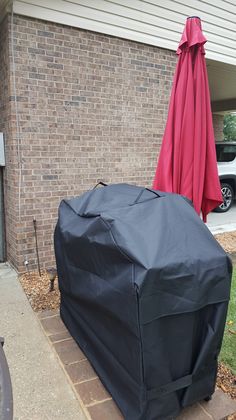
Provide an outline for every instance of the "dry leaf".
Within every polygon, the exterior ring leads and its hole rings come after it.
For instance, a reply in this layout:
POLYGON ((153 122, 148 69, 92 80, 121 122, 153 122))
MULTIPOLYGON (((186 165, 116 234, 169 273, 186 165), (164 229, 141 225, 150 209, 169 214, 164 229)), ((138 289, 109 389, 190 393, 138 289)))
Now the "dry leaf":
POLYGON ((220 387, 226 394, 227 392, 227 391, 226 387, 222 384, 221 383, 220 387))

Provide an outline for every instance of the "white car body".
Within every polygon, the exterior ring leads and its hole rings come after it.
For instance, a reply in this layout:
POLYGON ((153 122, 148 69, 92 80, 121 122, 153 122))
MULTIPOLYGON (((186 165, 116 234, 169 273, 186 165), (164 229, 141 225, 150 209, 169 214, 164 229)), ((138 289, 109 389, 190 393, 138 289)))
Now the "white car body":
POLYGON ((233 201, 236 197, 236 142, 229 142, 224 141, 224 142, 216 142, 217 162, 218 172, 222 188, 222 193, 224 200, 223 204, 217 208, 217 211, 227 211, 231 206, 233 201))
POLYGON ((231 175, 231 174, 235 176, 236 174, 236 156, 235 159, 233 161, 229 162, 217 162, 218 171, 219 177, 223 176, 224 175, 231 175))

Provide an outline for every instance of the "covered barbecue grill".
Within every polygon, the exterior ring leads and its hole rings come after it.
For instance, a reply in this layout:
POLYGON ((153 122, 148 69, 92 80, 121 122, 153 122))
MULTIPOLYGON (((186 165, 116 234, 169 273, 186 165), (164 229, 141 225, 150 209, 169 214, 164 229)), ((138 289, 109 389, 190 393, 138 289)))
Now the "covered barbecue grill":
POLYGON ((123 413, 126 420, 147 420, 168 419, 178 414, 182 408, 212 395, 214 391, 217 368, 217 359, 221 346, 230 291, 231 263, 229 258, 200 219, 189 202, 179 195, 160 192, 125 184, 116 184, 90 191, 74 199, 61 201, 59 212, 59 217, 55 232, 55 248, 61 295, 61 317, 72 335, 84 352, 123 413))

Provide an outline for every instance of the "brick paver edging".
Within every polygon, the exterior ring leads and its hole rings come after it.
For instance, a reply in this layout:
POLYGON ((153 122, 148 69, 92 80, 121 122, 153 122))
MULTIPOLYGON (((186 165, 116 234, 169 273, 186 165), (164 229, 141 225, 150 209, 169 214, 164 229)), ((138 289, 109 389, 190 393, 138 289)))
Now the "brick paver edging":
MULTIPOLYGON (((48 338, 59 359, 64 370, 71 384, 88 420, 124 420, 124 418, 111 396, 103 385, 86 357, 69 333, 61 319, 58 310, 40 312, 38 316, 44 332, 48 338)), ((218 389, 209 403, 201 402, 184 410, 176 420, 223 420, 229 415, 236 413, 236 401, 231 400, 228 396, 218 389)))

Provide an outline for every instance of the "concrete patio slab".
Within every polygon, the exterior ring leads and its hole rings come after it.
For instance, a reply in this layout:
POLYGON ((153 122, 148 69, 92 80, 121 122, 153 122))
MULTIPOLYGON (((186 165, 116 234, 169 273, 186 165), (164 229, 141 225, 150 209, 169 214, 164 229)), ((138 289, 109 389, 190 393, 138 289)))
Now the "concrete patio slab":
MULTIPOLYGON (((0 335, 4 336, 5 340, 4 350, 8 361, 13 388, 14 412, 14 420, 83 420, 86 418, 81 409, 80 403, 73 390, 68 379, 65 374, 60 363, 43 331, 39 321, 35 315, 22 289, 15 272, 8 264, 0 264, 0 317, 1 321, 0 330, 0 335)), ((58 329, 58 322, 63 332, 63 325, 58 318, 56 325, 53 326, 53 332, 56 333, 58 329)))

